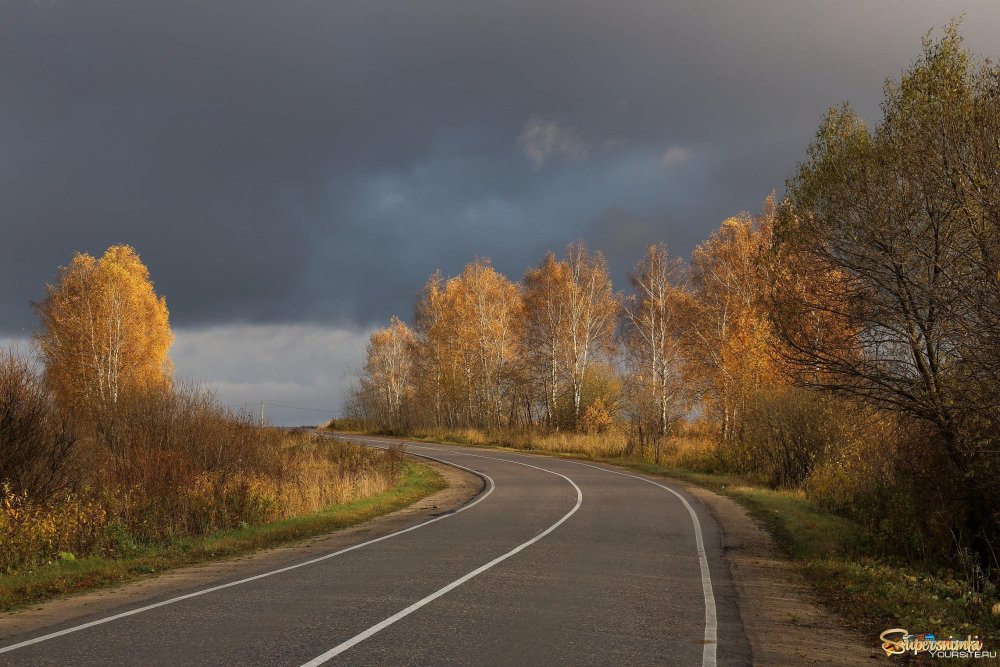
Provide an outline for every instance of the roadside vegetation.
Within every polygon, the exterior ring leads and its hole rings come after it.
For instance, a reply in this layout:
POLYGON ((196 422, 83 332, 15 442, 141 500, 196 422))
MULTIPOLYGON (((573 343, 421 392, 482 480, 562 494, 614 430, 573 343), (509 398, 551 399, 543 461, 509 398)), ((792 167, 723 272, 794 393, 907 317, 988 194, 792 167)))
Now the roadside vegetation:
POLYGON ((78 557, 71 552, 61 552, 53 559, 0 574, 0 611, 8 611, 59 595, 80 592, 98 587, 123 583, 138 577, 178 567, 235 556, 335 531, 401 509, 446 486, 444 479, 430 467, 404 461, 399 482, 384 491, 331 505, 316 512, 256 525, 247 525, 206 535, 184 536, 176 534, 169 539, 143 542, 133 541, 110 550, 78 557))
POLYGON ((307 431, 295 432, 263 426, 222 406, 212 394, 175 382, 167 353, 172 340, 165 300, 155 293, 147 271, 132 248, 115 245, 100 259, 78 253, 37 307, 42 321, 32 350, 0 350, 0 608, 96 583, 117 581, 128 575, 274 543, 399 507, 439 487, 439 481, 428 469, 405 468, 399 451, 382 451, 323 439, 307 431))
POLYGON ((920 55, 898 81, 887 81, 881 119, 869 127, 846 105, 831 108, 781 200, 769 197, 758 214, 741 214, 727 220, 686 259, 674 257, 663 244, 651 246, 634 266, 626 292, 616 292, 602 254, 573 242, 562 256, 550 253, 516 283, 479 258, 451 279, 435 273, 419 293, 412 327, 398 318, 372 335, 366 361, 337 428, 572 454, 614 461, 707 484, 737 498, 768 524, 789 553, 800 560, 826 599, 866 632, 901 626, 913 631, 998 636, 1000 565, 1000 288, 1000 67, 966 53, 956 23, 938 38, 926 37, 920 55))

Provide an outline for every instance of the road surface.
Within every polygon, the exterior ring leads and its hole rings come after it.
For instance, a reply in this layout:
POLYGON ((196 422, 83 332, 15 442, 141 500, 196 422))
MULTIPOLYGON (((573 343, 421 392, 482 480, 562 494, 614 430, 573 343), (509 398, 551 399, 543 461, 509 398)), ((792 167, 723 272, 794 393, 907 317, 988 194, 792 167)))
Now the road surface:
MULTIPOLYGON (((743 665, 751 662, 716 524, 698 502, 661 481, 575 461, 480 449, 409 443, 406 451, 472 470, 484 479, 481 492, 454 513, 422 516, 406 529, 346 549, 173 597, 158 599, 0 641, 0 664, 23 665, 418 665, 743 665)), ((388 439, 352 437, 355 441, 385 447, 388 439)))

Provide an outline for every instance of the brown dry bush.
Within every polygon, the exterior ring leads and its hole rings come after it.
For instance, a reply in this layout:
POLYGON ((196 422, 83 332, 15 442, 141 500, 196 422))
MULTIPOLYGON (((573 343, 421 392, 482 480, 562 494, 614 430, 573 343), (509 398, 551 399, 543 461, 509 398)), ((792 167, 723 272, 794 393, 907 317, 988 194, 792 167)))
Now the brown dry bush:
POLYGON ((694 433, 684 433, 684 429, 678 429, 679 434, 666 437, 662 445, 661 463, 668 466, 704 473, 717 473, 725 471, 719 452, 719 446, 717 440, 707 435, 694 433))
POLYGON ((743 412, 734 423, 733 437, 725 442, 721 452, 727 467, 736 472, 775 488, 798 488, 809 476, 814 466, 838 447, 845 434, 844 407, 840 401, 808 390, 781 387, 767 391, 758 392, 747 401, 743 412))
POLYGON ((44 500, 69 487, 72 482, 69 467, 77 440, 71 419, 55 405, 28 359, 13 349, 0 350, 0 482, 5 482, 12 493, 21 494, 30 491, 33 497, 44 500))
POLYGON ((176 534, 204 534, 245 524, 255 524, 317 510, 330 504, 384 490, 398 476, 398 469, 385 453, 293 435, 281 429, 258 427, 249 418, 236 416, 222 409, 211 394, 184 387, 168 392, 153 392, 133 395, 109 410, 95 432, 95 440, 107 458, 103 480, 106 486, 129 490, 139 503, 138 510, 144 521, 126 521, 129 533, 153 540, 176 534))
POLYGON ((168 390, 132 393, 92 416, 82 437, 74 467, 76 492, 57 491, 44 504, 25 480, 4 476, 0 497, 0 543, 4 543, 0 571, 13 571, 58 558, 58 554, 124 556, 150 546, 319 511, 329 505, 367 497, 388 489, 401 477, 401 455, 272 428, 261 427, 224 409, 211 394, 184 386, 168 390))
POLYGON ((589 435, 596 434, 604 434, 610 429, 613 424, 613 417, 608 411, 602 398, 598 398, 588 406, 584 412, 581 422, 581 428, 583 432, 589 435))
POLYGON ((816 465, 802 487, 811 501, 821 507, 851 518, 863 525, 876 550, 883 555, 909 561, 947 563, 961 545, 963 536, 953 534, 951 527, 958 523, 964 509, 961 504, 962 479, 948 474, 949 466, 946 458, 926 445, 935 435, 926 426, 905 417, 854 405, 848 412, 838 445, 823 461, 816 465))

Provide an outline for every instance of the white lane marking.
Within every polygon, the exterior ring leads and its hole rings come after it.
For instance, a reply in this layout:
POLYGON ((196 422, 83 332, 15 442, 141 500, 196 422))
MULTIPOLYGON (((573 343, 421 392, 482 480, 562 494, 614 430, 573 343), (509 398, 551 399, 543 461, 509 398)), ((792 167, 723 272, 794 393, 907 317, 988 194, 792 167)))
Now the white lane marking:
MULTIPOLYGON (((554 459, 592 468, 608 473, 636 479, 652 484, 669 492, 680 500, 690 515, 695 533, 696 549, 699 559, 705 610, 705 620, 704 643, 702 663, 703 667, 715 667, 717 662, 717 612, 712 581, 699 518, 688 500, 672 488, 641 476, 608 469, 603 467, 569 459, 554 459)), ((430 447, 411 443, 407 443, 415 447, 437 451, 451 452, 453 450, 430 447)), ((471 456, 479 456, 462 452, 454 452, 471 456)))
POLYGON ((540 534, 445 586, 431 594, 320 655, 302 665, 302 667, 316 667, 360 643, 451 591, 485 571, 525 549, 548 535, 571 517, 581 506, 583 497, 582 492, 575 482, 565 475, 537 466, 513 460, 469 454, 464 452, 452 452, 453 454, 464 455, 506 462, 537 469, 561 477, 570 483, 577 492, 577 502, 571 510, 540 534))
POLYGON ((640 476, 621 472, 582 462, 567 460, 568 462, 589 467, 609 473, 637 479, 652 484, 670 492, 681 501, 691 517, 695 533, 696 547, 700 562, 701 580, 705 605, 705 624, 703 657, 702 662, 703 667, 716 667, 717 637, 717 613, 712 581, 699 519, 693 508, 686 498, 670 487, 640 476))
POLYGON ((453 463, 425 455, 416 455, 470 472, 488 481, 489 487, 486 492, 467 505, 461 507, 453 512, 441 515, 413 526, 316 558, 235 581, 186 594, 54 632, 0 648, 0 654, 9 652, 35 644, 158 608, 210 593, 261 579, 323 561, 343 554, 417 529, 458 514, 477 505, 493 493, 495 486, 494 480, 484 473, 453 463))

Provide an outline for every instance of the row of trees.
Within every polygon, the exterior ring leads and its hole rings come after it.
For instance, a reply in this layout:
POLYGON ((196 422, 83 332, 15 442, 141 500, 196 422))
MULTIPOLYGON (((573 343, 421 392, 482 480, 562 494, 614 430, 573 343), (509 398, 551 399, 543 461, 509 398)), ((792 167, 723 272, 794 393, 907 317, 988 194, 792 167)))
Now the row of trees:
POLYGON ((1000 401, 1000 141, 1000 67, 989 61, 977 61, 963 48, 956 24, 950 25, 940 40, 925 39, 922 54, 900 81, 886 83, 882 122, 869 129, 848 105, 830 110, 805 161, 789 184, 788 200, 780 215, 780 263, 786 279, 774 320, 787 357, 798 371, 796 379, 805 386, 852 397, 879 410, 902 415, 922 441, 915 455, 935 462, 937 480, 923 480, 922 494, 935 498, 930 516, 948 513, 954 544, 970 544, 993 566, 999 565, 992 544, 1000 526, 1000 401))
POLYGON ((974 549, 981 561, 998 566, 992 545, 1000 530, 1000 295, 1000 66, 976 60, 964 50, 955 23, 937 41, 926 37, 922 53, 899 82, 886 83, 882 121, 870 129, 848 105, 831 109, 781 201, 769 198, 760 214, 727 219, 685 262, 654 245, 632 270, 628 295, 615 293, 602 255, 576 243, 560 258, 550 253, 517 284, 497 273, 486 260, 476 260, 455 278, 432 277, 418 300, 413 331, 398 319, 372 337, 362 378, 349 402, 349 414, 384 429, 468 425, 492 428, 585 429, 602 420, 587 418, 603 411, 638 446, 662 440, 679 420, 706 424, 726 466, 779 485, 831 489, 830 479, 863 478, 878 460, 879 484, 851 483, 855 491, 886 505, 895 493, 922 514, 918 531, 932 531, 961 550, 974 549))
POLYGON ((561 258, 550 252, 516 284, 496 271, 485 258, 469 263, 460 275, 447 279, 435 273, 418 295, 413 329, 397 317, 371 335, 364 368, 348 403, 348 414, 391 431, 421 426, 446 427, 586 429, 600 412, 628 420, 642 433, 661 439, 694 404, 720 415, 724 437, 730 437, 748 392, 758 389, 778 374, 765 306, 769 277, 766 262, 777 212, 771 200, 762 216, 742 215, 726 221, 719 231, 697 249, 690 267, 661 245, 652 245, 630 274, 631 290, 627 296, 615 291, 601 251, 589 251, 582 242, 570 244, 561 258))

